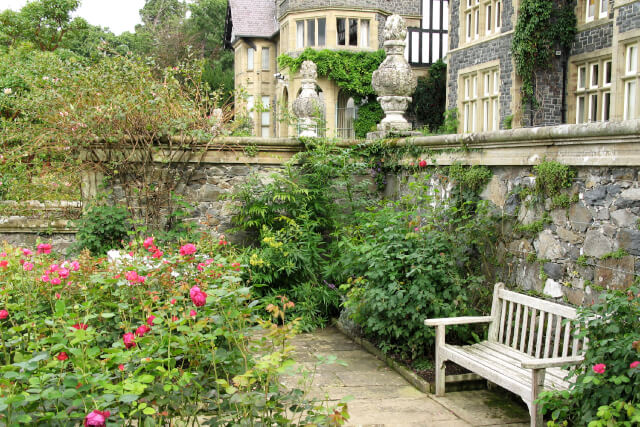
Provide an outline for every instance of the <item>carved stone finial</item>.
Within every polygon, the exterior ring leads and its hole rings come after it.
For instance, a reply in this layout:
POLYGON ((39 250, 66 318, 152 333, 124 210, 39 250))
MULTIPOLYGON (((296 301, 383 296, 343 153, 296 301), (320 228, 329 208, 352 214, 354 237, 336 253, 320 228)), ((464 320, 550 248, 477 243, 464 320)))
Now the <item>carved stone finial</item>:
POLYGON ((301 66, 300 70, 303 80, 317 80, 317 65, 312 61, 308 60, 303 62, 301 66))
POLYGON ((384 32, 384 40, 396 40, 405 41, 407 34, 407 28, 406 23, 402 17, 396 14, 394 14, 387 18, 385 25, 384 32))
POLYGON ((406 44, 407 27, 403 18, 398 15, 391 15, 386 21, 384 33, 385 40, 384 47, 386 54, 386 58, 372 76, 372 87, 379 96, 378 100, 386 116, 378 126, 378 131, 411 131, 411 125, 404 117, 404 113, 412 99, 411 97, 417 85, 417 80, 410 66, 404 56, 404 51, 406 44))
POLYGON ((304 61, 300 69, 302 76, 302 90, 300 94, 293 103, 292 109, 294 113, 300 120, 300 136, 309 137, 317 137, 317 127, 316 118, 318 111, 322 108, 322 104, 316 90, 317 68, 316 64, 311 61, 304 61))

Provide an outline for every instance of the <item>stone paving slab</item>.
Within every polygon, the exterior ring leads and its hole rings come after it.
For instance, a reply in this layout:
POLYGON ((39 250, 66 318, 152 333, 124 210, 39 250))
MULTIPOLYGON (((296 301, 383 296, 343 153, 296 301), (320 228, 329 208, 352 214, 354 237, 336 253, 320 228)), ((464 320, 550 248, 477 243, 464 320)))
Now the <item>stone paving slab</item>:
MULTIPOLYGON (((516 401, 508 393, 480 390, 448 393, 442 398, 420 392, 384 363, 360 347, 333 327, 296 337, 291 341, 295 348, 294 357, 298 363, 298 368, 307 372, 307 381, 313 380, 310 390, 310 397, 337 401, 351 395, 348 405, 350 416, 349 426, 447 427, 494 426, 526 427, 530 424, 525 404, 516 401), (327 364, 317 364, 318 356, 335 355, 341 363, 327 364)), ((298 373, 283 377, 283 384, 292 387, 299 387, 305 376, 298 373)))

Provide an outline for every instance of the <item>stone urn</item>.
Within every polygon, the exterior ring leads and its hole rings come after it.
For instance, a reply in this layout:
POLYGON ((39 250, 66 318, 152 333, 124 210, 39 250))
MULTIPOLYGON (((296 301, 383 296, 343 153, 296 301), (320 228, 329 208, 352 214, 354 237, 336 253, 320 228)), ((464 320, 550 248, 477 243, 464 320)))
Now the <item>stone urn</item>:
POLYGON ((410 66, 404 56, 406 43, 407 29, 404 19, 398 15, 391 15, 386 21, 384 32, 384 49, 386 53, 386 58, 372 76, 372 87, 379 96, 378 99, 385 114, 384 118, 378 126, 378 131, 411 131, 411 124, 403 117, 412 99, 411 96, 417 87, 417 80, 410 66))
POLYGON ((317 137, 317 116, 322 107, 320 99, 316 91, 317 77, 317 67, 315 63, 311 61, 304 61, 301 67, 300 71, 302 75, 302 89, 300 94, 293 103, 292 108, 295 115, 300 121, 300 136, 305 137, 317 137))

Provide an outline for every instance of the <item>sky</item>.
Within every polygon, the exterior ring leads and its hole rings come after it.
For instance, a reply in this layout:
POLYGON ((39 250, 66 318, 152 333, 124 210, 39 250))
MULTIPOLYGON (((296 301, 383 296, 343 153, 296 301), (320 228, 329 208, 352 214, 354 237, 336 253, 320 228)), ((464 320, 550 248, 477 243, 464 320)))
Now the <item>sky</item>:
MULTIPOLYGON (((81 5, 76 11, 73 16, 79 16, 87 20, 90 24, 109 28, 114 33, 118 35, 126 31, 133 32, 136 24, 141 23, 139 11, 143 6, 145 2, 144 0, 81 0, 81 5)), ((0 11, 8 8, 17 11, 27 3, 27 0, 0 0, 0 11)))

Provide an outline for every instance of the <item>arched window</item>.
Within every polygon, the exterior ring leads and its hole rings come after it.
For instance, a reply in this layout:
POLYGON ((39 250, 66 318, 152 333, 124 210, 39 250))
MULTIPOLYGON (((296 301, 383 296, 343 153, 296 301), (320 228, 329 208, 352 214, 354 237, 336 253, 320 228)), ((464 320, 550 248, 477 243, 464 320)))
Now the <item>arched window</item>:
POLYGON ((336 112, 336 131, 337 137, 345 139, 351 139, 355 138, 354 125, 354 121, 356 117, 357 110, 354 99, 350 97, 343 91, 341 91, 338 97, 336 112))

